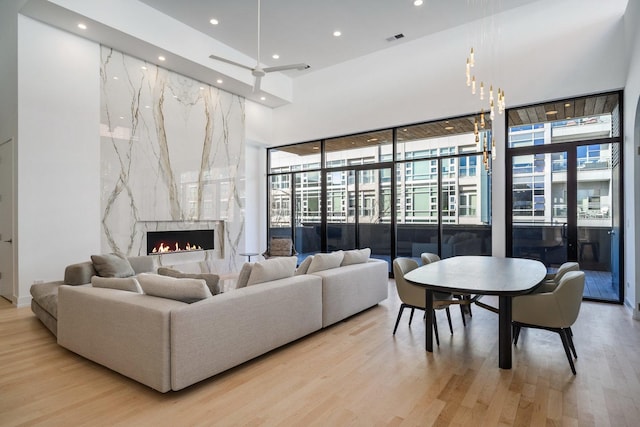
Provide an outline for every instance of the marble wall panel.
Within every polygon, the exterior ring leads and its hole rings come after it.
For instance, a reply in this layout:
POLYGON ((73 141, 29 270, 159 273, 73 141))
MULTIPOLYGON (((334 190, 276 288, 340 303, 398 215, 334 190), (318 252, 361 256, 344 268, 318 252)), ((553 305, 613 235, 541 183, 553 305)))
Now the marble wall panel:
POLYGON ((214 257, 220 271, 233 271, 237 269, 239 245, 244 241, 244 155, 245 103, 243 98, 124 54, 107 47, 101 47, 101 153, 102 251, 132 255, 146 254, 144 231, 164 228, 170 223, 181 229, 208 223, 220 234, 221 244, 214 257))

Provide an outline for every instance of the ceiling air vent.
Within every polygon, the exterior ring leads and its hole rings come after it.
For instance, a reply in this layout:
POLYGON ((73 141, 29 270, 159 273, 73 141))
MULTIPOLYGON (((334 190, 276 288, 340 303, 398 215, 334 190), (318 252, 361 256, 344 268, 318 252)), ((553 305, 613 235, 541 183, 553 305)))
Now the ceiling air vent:
POLYGON ((405 37, 403 33, 399 33, 397 34, 396 34, 387 38, 386 37, 386 41, 391 42, 395 41, 405 37))

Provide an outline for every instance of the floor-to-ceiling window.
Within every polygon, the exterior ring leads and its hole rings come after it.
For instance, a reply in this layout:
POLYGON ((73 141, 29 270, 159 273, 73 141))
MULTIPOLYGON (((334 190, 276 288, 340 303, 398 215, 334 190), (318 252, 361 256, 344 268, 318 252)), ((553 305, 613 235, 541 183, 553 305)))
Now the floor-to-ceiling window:
POLYGON ((269 149, 269 236, 289 236, 293 239, 300 258, 318 252, 367 247, 371 248, 373 257, 387 260, 391 272, 391 260, 397 256, 420 258, 421 252, 432 252, 444 257, 470 254, 491 255, 490 160, 483 164, 483 145, 478 142, 491 137, 489 127, 477 130, 478 117, 468 116, 305 143, 269 149))
POLYGON ((507 255, 540 259, 552 271, 565 261, 577 261, 586 273, 585 298, 621 302, 622 298, 621 216, 622 212, 621 163, 621 93, 616 92, 560 101, 509 110, 507 127, 508 143, 507 158, 507 182, 511 190, 507 195, 508 219, 507 228, 508 234, 507 255))

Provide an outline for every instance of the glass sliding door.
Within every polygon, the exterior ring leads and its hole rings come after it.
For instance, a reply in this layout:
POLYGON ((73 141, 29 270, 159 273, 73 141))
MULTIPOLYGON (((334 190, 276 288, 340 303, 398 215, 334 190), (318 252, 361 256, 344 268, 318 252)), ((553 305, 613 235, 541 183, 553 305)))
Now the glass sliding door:
POLYGON ((371 257, 386 260, 389 265, 389 271, 391 271, 392 247, 392 224, 391 215, 393 207, 391 196, 391 168, 383 168, 379 169, 366 169, 356 171, 358 185, 356 194, 357 206, 357 239, 359 248, 371 247, 371 257))
POLYGON ((507 153, 507 182, 511 188, 507 196, 508 219, 507 228, 507 256, 534 258, 543 262, 552 273, 564 262, 575 261, 586 274, 584 298, 621 303, 623 299, 621 241, 621 146, 619 101, 618 93, 592 96, 509 111, 509 149, 507 153), (544 120, 538 123, 521 123, 522 118, 544 120), (566 114, 562 120, 556 117, 562 113, 566 114))
POLYGON ((320 171, 310 171, 308 172, 300 172, 293 174, 294 178, 294 214, 295 234, 294 238, 295 246, 298 256, 300 262, 309 255, 321 251, 321 215, 322 205, 320 171))
POLYGON ((292 215, 292 196, 291 173, 271 176, 269 182, 269 229, 271 237, 291 237, 292 233, 292 225, 291 221, 292 215))
POLYGON ((531 154, 512 157, 512 193, 512 256, 517 257, 538 259, 548 266, 558 266, 568 260, 567 252, 569 247, 568 237, 567 196, 567 172, 566 151, 550 154, 531 154))
POLYGON ((391 168, 382 168, 378 169, 362 169, 330 172, 326 173, 327 185, 327 247, 329 251, 338 250, 344 250, 367 247, 371 248, 371 257, 386 260, 391 266, 391 208, 391 168))
POLYGON ((468 255, 491 255, 490 198, 488 194, 490 186, 490 174, 484 166, 480 155, 472 155, 455 158, 441 159, 441 214, 442 232, 440 248, 440 258, 468 255))
POLYGON ((619 180, 619 167, 614 167, 612 159, 612 150, 618 150, 618 144, 597 144, 577 147, 577 239, 578 254, 577 259, 583 270, 588 271, 589 279, 586 285, 585 296, 590 298, 615 301, 619 300, 619 271, 616 271, 620 256, 619 252, 618 227, 614 227, 614 223, 619 223, 618 215, 620 207, 618 193, 614 186, 619 180))
POLYGON ((354 249, 356 246, 356 235, 355 222, 356 218, 355 177, 355 171, 349 170, 347 171, 332 171, 326 173, 327 191, 327 210, 326 231, 327 251, 354 249))

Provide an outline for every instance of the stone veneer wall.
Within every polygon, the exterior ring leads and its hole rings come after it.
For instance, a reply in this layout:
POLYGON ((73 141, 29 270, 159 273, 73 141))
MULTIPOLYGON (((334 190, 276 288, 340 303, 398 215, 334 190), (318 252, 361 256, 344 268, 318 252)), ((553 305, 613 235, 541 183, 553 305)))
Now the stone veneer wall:
POLYGON ((101 47, 101 197, 102 251, 132 255, 146 254, 146 230, 175 229, 201 229, 203 225, 216 231, 216 250, 207 256, 214 260, 213 271, 231 271, 237 269, 239 245, 244 241, 244 152, 245 102, 243 98, 107 48, 101 47))

